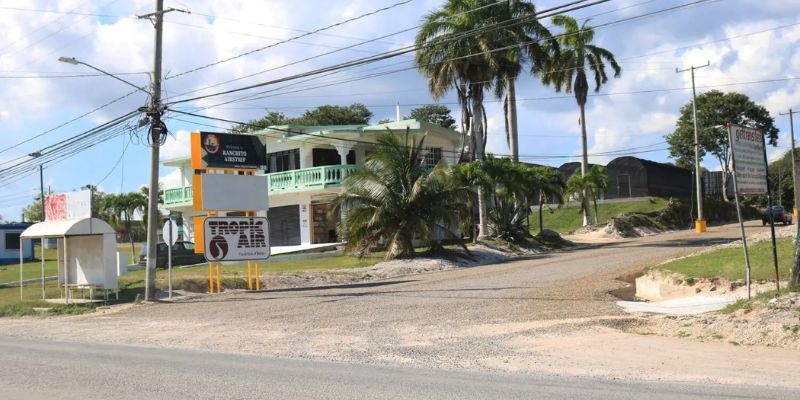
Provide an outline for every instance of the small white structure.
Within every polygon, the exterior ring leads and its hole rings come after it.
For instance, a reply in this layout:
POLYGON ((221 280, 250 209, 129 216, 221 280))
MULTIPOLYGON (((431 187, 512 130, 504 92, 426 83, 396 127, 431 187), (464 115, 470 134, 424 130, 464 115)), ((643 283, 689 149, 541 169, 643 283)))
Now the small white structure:
MULTIPOLYGON (((78 219, 40 222, 29 227, 20 235, 20 241, 27 239, 45 239, 56 238, 57 242, 58 266, 58 282, 63 291, 63 297, 66 302, 70 302, 70 293, 73 288, 113 290, 117 289, 118 268, 117 264, 115 231, 112 227, 102 220, 95 218, 82 218, 78 219)), ((22 260, 20 260, 20 289, 22 295, 22 260)), ((44 269, 42 268, 42 278, 44 282, 44 269)))

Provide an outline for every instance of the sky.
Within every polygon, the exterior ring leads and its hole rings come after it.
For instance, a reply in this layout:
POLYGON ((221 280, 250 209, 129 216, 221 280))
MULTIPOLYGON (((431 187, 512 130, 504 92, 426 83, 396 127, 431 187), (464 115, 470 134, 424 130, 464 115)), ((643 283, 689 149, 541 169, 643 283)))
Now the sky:
MULTIPOLYGON (((615 54, 623 69, 621 78, 612 79, 588 100, 587 117, 590 163, 608 163, 607 152, 626 153, 661 162, 671 161, 663 137, 674 130, 680 107, 691 100, 691 75, 675 70, 710 62, 710 66, 696 71, 697 93, 715 89, 741 92, 768 109, 781 132, 777 147, 768 149, 771 160, 789 150, 788 118, 778 114, 800 106, 800 16, 800 2, 780 0, 711 0, 678 10, 646 15, 697 0, 615 0, 568 13, 596 27, 595 43, 615 54)), ((0 0, 0 171, 39 151, 148 104, 148 95, 87 67, 58 62, 58 56, 72 57, 140 86, 148 86, 152 67, 154 30, 150 22, 136 17, 154 10, 153 0, 0 0)), ((248 0, 165 0, 165 6, 188 11, 165 14, 163 62, 163 97, 168 102, 264 82, 411 45, 422 17, 443 4, 442 0, 414 0, 381 11, 401 0, 260 1, 248 0), (307 34, 334 24, 338 26, 307 34)), ((319 105, 363 103, 374 113, 373 122, 394 117, 396 102, 405 116, 416 106, 439 102, 460 115, 452 93, 433 100, 424 77, 414 69, 411 54, 322 76, 291 81, 244 92, 177 104, 173 108, 236 121, 247 121, 277 110, 293 117, 319 105)), ((55 192, 72 191, 90 183, 109 193, 138 190, 148 179, 150 150, 134 118, 118 134, 86 150, 43 166, 44 186, 55 192)), ((523 75, 517 84, 521 160, 557 166, 576 159, 580 151, 578 108, 572 96, 542 85, 537 77, 523 75)), ((9 221, 19 220, 21 211, 39 190, 38 167, 32 167, 0 183, 0 218, 9 221)), ((171 135, 161 150, 162 160, 188 154, 188 131, 225 130, 230 124, 168 112, 166 123, 171 135)), ((487 92, 488 152, 507 155, 501 103, 487 92)), ((563 4, 565 0, 533 1, 540 11, 563 4)), ((174 169, 161 167, 160 174, 167 186, 175 177, 174 169)), ((720 169, 715 159, 707 157, 702 164, 711 170, 720 169)))

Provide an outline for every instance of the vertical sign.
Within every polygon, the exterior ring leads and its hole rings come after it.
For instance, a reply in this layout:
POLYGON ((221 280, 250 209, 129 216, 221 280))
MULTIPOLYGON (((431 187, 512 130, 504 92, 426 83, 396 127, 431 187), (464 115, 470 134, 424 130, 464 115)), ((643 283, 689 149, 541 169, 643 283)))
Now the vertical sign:
POLYGON ((733 169, 738 187, 737 191, 739 195, 762 195, 768 193, 767 174, 767 164, 765 154, 765 143, 763 133, 759 130, 731 124, 729 127, 729 137, 731 148, 733 164, 733 169))
POLYGON ((45 208, 44 212, 46 221, 56 221, 87 218, 92 217, 91 200, 91 191, 85 190, 83 191, 72 192, 57 194, 53 194, 45 197, 45 208))

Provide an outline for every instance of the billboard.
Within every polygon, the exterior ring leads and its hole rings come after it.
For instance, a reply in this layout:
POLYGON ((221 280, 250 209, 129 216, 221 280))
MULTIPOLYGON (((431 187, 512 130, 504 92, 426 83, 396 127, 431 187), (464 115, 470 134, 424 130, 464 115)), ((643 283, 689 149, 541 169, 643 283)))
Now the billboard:
POLYGON ((266 147, 257 136, 240 134, 231 134, 204 132, 196 132, 192 134, 191 145, 192 165, 193 169, 226 169, 245 170, 266 169, 267 162, 266 147))
POLYGON ((756 195, 767 194, 767 162, 765 152, 765 142, 763 132, 759 130, 729 123, 728 127, 734 174, 738 190, 736 195, 756 195))
POLYGON ((268 229, 268 222, 266 217, 209 217, 205 218, 203 226, 204 255, 208 261, 230 261, 263 260, 269 258, 270 252, 268 229))
POLYGON ((91 200, 91 191, 85 190, 81 191, 47 195, 45 198, 45 221, 57 221, 88 218, 92 217, 91 200))
POLYGON ((193 176, 193 207, 194 211, 211 210, 249 211, 268 210, 268 178, 264 176, 223 174, 202 174, 193 176))

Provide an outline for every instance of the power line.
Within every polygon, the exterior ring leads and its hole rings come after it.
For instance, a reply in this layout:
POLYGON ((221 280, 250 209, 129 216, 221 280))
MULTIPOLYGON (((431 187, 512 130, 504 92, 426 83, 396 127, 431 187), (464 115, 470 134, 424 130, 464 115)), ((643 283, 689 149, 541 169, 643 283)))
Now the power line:
MULTIPOLYGON (((387 52, 382 55, 363 58, 323 68, 269 81, 246 86, 217 93, 169 102, 166 104, 170 105, 199 100, 211 97, 234 93, 255 88, 311 76, 375 62, 395 57, 399 55, 418 50, 422 47, 414 45, 387 52)), ((643 18, 705 3, 718 0, 698 0, 693 2, 655 11, 621 19, 596 26, 595 29, 643 18)), ((506 47, 455 58, 453 59, 467 58, 492 52, 505 50, 515 46, 506 46, 506 47)), ((455 37, 443 39, 436 44, 462 39, 466 35, 456 35, 455 37)), ((608 1, 601 0, 593 3, 581 5, 574 8, 583 8, 608 1)), ((412 67, 391 71, 394 73, 414 68, 412 67)), ((553 37, 568 36, 564 34, 560 34, 553 37)), ((542 17, 537 13, 536 18, 542 17)), ((489 30, 494 30, 499 29, 495 27, 489 30)), ((262 93, 256 93, 248 96, 256 95, 262 93)), ((474 31, 469 36, 476 34, 474 31)), ((375 76, 387 75, 387 73, 375 76)), ((480 30, 476 32, 484 32, 480 30)))

